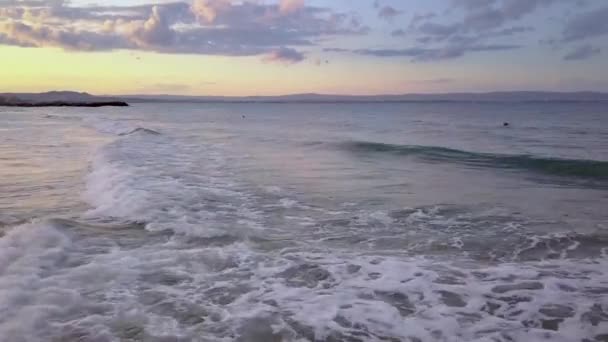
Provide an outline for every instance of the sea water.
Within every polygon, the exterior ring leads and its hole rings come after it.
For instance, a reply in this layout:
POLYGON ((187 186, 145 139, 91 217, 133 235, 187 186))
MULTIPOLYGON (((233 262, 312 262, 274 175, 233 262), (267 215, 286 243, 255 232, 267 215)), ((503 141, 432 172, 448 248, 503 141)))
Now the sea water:
POLYGON ((608 105, 602 104, 548 103, 238 104, 136 103, 127 108, 0 108, 0 341, 604 341, 608 340, 608 105))

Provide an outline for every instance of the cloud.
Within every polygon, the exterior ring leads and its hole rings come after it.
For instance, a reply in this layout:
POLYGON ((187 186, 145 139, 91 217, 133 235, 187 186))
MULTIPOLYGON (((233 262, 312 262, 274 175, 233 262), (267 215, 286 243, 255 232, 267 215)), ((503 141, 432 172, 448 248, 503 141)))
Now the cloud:
POLYGON ((449 36, 458 32, 461 28, 460 24, 440 24, 432 22, 426 22, 418 27, 418 32, 419 32, 425 35, 431 35, 436 36, 445 37, 449 36))
POLYGON ((428 12, 426 13, 415 13, 410 22, 409 27, 411 29, 415 29, 416 26, 421 22, 423 22, 433 18, 437 16, 437 14, 433 12, 428 12))
POLYGON ((385 6, 381 8, 380 8, 378 12, 378 16, 383 19, 387 20, 391 20, 398 16, 402 14, 403 12, 394 8, 394 7, 389 6, 385 6))
POLYGON ((534 31, 534 28, 529 26, 514 26, 516 27, 511 27, 502 29, 491 33, 495 36, 509 36, 521 33, 530 32, 534 31))
POLYGON ((219 13, 228 9, 232 6, 230 0, 194 0, 192 6, 192 11, 196 16, 198 18, 208 23, 213 23, 217 17, 219 13))
POLYGON ((40 26, 30 26, 16 21, 0 22, 0 43, 20 46, 25 47, 61 47, 67 50, 92 51, 97 50, 108 50, 113 48, 126 47, 122 40, 113 36, 108 36, 92 32, 77 32, 73 30, 63 30, 52 27, 40 26))
POLYGON ((519 45, 501 45, 497 44, 491 45, 480 45, 453 45, 437 48, 430 48, 416 47, 400 49, 360 49, 352 50, 337 48, 329 48, 324 50, 327 52, 348 52, 362 55, 387 58, 402 57, 410 57, 412 61, 425 62, 457 58, 461 57, 470 52, 477 52, 498 51, 518 49, 522 47, 519 45))
POLYGON ((304 0, 281 0, 279 6, 280 12, 283 14, 288 14, 293 13, 303 8, 304 8, 305 4, 304 5, 304 0))
POLYGON ((313 62, 315 66, 321 66, 325 64, 330 64, 330 61, 326 59, 324 60, 320 58, 315 58, 313 62))
POLYGON ((461 57, 469 53, 485 51, 503 51, 521 48, 522 46, 502 39, 532 31, 532 27, 519 24, 519 20, 532 13, 544 8, 548 8, 554 4, 560 2, 566 3, 566 0, 451 0, 450 18, 455 18, 450 21, 439 21, 437 15, 433 12, 414 14, 409 24, 407 33, 419 46, 401 50, 405 56, 409 56, 418 61, 431 61, 455 58, 461 57))
POLYGON ((133 6, 90 6, 84 7, 72 6, 61 0, 31 0, 27 1, 5 0, 0 6, 0 44, 34 47, 59 47, 67 50, 90 51, 104 51, 116 49, 125 49, 151 51, 166 53, 244 56, 262 55, 278 50, 317 45, 329 37, 334 37, 366 34, 369 30, 355 14, 338 12, 324 7, 305 6, 304 1, 283 1, 279 5, 256 1, 204 0, 133 6))
POLYGON ((344 53, 345 52, 353 52, 353 50, 346 49, 342 48, 324 48, 323 51, 326 52, 344 53))
POLYGON ((597 55, 601 53, 601 49, 590 45, 584 45, 575 49, 566 55, 562 58, 567 61, 582 60, 587 59, 593 56, 597 55))
POLYGON ((396 37, 402 37, 406 35, 406 34, 405 30, 401 29, 398 29, 391 32, 391 36, 396 37))
POLYGON ((504 0, 500 1, 494 0, 453 0, 453 7, 463 9, 466 13, 465 20, 473 21, 478 20, 487 24, 498 26, 510 20, 517 20, 528 14, 529 14, 542 7, 548 7, 559 2, 570 2, 565 0, 504 0))
MULTIPOLYGON (((83 2, 63 0, 0 0, 0 44, 33 47, 55 47, 77 51, 108 51, 118 49, 152 51, 161 53, 236 56, 259 56, 269 62, 291 63, 300 61, 308 55, 301 51, 312 51, 349 36, 364 35, 372 30, 361 20, 366 17, 349 10, 340 11, 319 5, 320 1, 290 0, 186 0, 147 0, 158 3, 132 6, 118 5, 77 5, 83 2)), ((557 3, 566 4, 569 9, 586 12, 571 16, 560 35, 548 37, 572 50, 563 57, 567 60, 588 58, 599 53, 597 47, 577 48, 566 43, 575 42, 608 34, 608 7, 581 8, 580 1, 560 0, 450 0, 443 3, 448 3, 450 14, 445 16, 430 12, 414 13, 407 27, 390 32, 391 37, 408 37, 413 42, 411 46, 405 45, 407 40, 399 40, 400 45, 394 45, 398 40, 388 40, 392 45, 362 46, 358 48, 325 50, 331 52, 353 53, 381 58, 404 57, 417 61, 435 61, 461 57, 471 53, 486 51, 505 51, 520 48, 511 38, 535 30, 520 20, 533 13, 548 10, 557 3)), ((404 12, 389 5, 389 1, 370 1, 374 9, 367 7, 368 12, 387 20, 394 19, 404 12)))
POLYGON ((576 41, 608 34, 608 7, 603 7, 592 11, 583 13, 575 17, 568 22, 567 23, 563 32, 563 40, 567 42, 576 41))
POLYGON ((292 64, 300 62, 305 59, 305 56, 300 52, 294 49, 283 47, 275 50, 264 56, 263 61, 266 62, 271 63, 292 64))
POLYGON ((496 3, 496 0, 452 0, 453 6, 456 7, 460 7, 470 11, 473 10, 481 8, 486 8, 496 3))
MULTIPOLYGON (((462 14, 459 20, 449 23, 439 23, 430 21, 434 16, 415 15, 410 24, 410 30, 428 36, 435 36, 431 39, 438 41, 447 40, 451 35, 469 35, 474 34, 487 37, 493 35, 489 32, 502 32, 503 35, 510 35, 518 33, 525 32, 520 25, 510 29, 505 27, 542 8, 547 8, 559 2, 567 2, 564 0, 452 0, 452 8, 462 14)), ((493 36, 501 35, 501 34, 494 34, 493 36)))

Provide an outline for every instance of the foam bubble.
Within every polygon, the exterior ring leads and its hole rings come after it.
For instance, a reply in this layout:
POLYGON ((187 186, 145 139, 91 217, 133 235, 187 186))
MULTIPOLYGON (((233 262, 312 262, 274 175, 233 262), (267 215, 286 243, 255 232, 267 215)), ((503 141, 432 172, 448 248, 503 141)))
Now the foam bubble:
POLYGON ((286 198, 281 198, 279 202, 282 207, 287 208, 293 208, 297 206, 298 204, 298 202, 292 199, 286 198))
POLYGON ((264 190, 269 193, 274 194, 280 194, 284 191, 283 190, 281 187, 277 186, 268 186, 264 187, 264 190))

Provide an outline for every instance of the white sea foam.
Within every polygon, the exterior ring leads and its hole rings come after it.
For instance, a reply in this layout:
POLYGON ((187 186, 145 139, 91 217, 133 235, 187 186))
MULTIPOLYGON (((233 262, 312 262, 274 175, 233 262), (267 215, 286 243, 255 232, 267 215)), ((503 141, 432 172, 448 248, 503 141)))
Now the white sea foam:
MULTIPOLYGON (((201 236, 234 233, 230 231, 240 227, 261 228, 255 221, 259 218, 255 211, 247 207, 247 195, 239 190, 224 169, 224 157, 212 148, 183 142, 179 143, 167 136, 151 135, 145 134, 124 136, 106 146, 94 156, 84 197, 94 208, 88 212, 88 217, 110 217, 145 223, 150 230, 162 230, 169 229, 176 232, 201 236)), ((124 131, 123 127, 113 132, 124 131)))
POLYGON ((277 186, 268 186, 264 187, 264 190, 268 192, 268 193, 275 194, 280 194, 284 191, 281 187, 277 186))
POLYGON ((356 338, 367 341, 401 340, 406 341, 572 341, 608 333, 608 265, 604 259, 511 263, 482 266, 472 261, 369 255, 341 250, 328 250, 312 245, 267 252, 247 242, 225 243, 215 246, 184 237, 170 240, 158 239, 134 227, 117 235, 110 229, 102 233, 88 232, 77 222, 67 225, 59 221, 39 221, 12 228, 0 241, 0 311, 12 314, 0 316, 0 341, 41 341, 45 338, 99 340, 182 338, 187 341, 240 339, 266 341, 281 337, 284 341, 345 340, 356 338), (143 239, 144 245, 131 246, 122 240, 143 239))
POLYGON ((287 208, 293 208, 297 206, 298 206, 298 202, 292 199, 286 198, 281 198, 279 202, 282 207, 287 208))
POLYGON ((482 341, 514 339, 520 341, 571 341, 608 333, 608 318, 597 318, 608 309, 608 292, 605 260, 582 262, 507 264, 482 268, 467 268, 421 259, 403 259, 391 257, 360 257, 335 254, 299 256, 293 255, 257 272, 262 288, 255 293, 263 302, 275 301, 292 329, 313 335, 315 339, 358 337, 367 341, 378 341, 393 338, 401 340, 442 341, 482 341), (281 267, 275 264, 288 263, 281 267))
POLYGON ((49 332, 53 317, 64 314, 68 314, 75 302, 81 301, 80 294, 69 284, 63 284, 55 282, 52 276, 60 265, 65 263, 72 243, 68 237, 55 229, 50 223, 36 222, 15 227, 0 239, 0 341, 42 341, 49 332))
POLYGON ((88 341, 149 340, 160 338, 196 340, 192 328, 212 315, 221 319, 225 314, 210 302, 199 305, 188 299, 199 288, 211 287, 210 278, 239 265, 246 256, 246 249, 236 244, 229 249, 208 247, 185 248, 174 243, 156 244, 149 240, 146 245, 134 248, 119 247, 120 236, 110 234, 98 235, 82 234, 79 223, 73 223, 75 231, 60 222, 37 221, 15 227, 0 239, 0 336, 1 342, 54 340, 63 341, 84 340, 88 341))

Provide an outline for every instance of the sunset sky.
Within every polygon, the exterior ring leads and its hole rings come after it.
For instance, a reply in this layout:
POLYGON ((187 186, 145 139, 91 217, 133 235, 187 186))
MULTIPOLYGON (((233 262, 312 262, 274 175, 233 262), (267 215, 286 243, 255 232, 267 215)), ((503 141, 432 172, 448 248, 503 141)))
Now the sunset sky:
POLYGON ((51 90, 77 90, 100 94, 270 95, 296 93, 370 94, 389 93, 514 90, 608 91, 608 0, 259 0, 241 1, 219 0, 168 1, 158 0, 0 0, 0 92, 33 92, 51 90))

